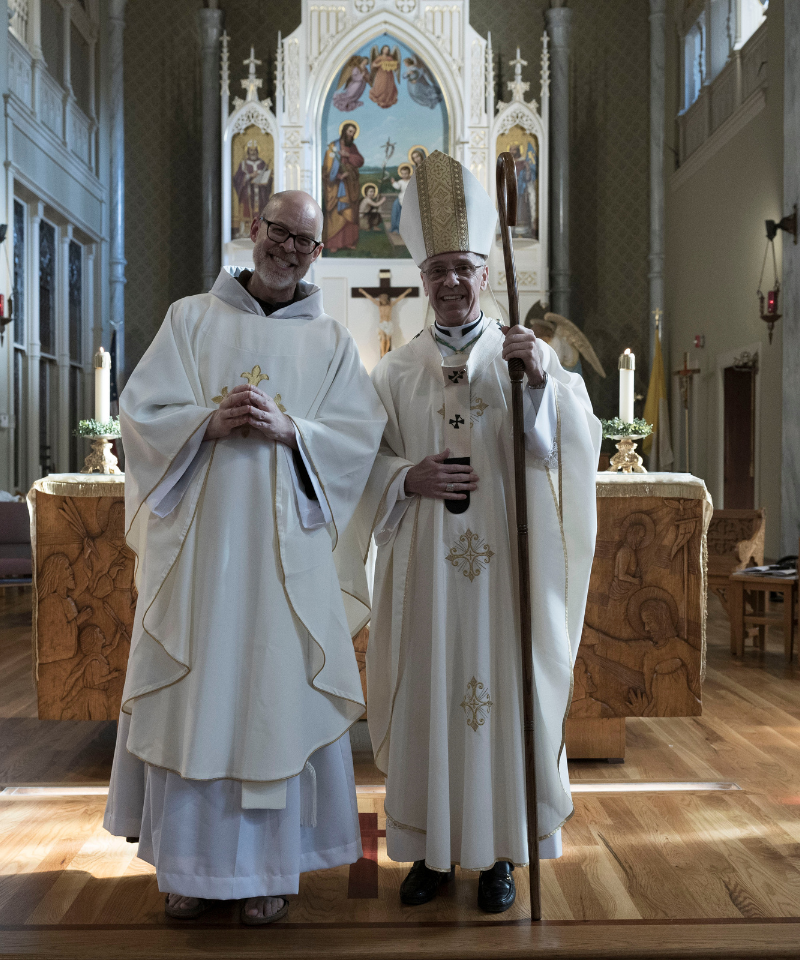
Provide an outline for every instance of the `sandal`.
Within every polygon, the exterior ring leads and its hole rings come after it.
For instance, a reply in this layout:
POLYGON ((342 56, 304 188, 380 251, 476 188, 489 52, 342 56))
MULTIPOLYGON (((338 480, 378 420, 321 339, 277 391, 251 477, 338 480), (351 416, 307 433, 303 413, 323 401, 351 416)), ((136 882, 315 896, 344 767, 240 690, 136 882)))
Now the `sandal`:
POLYGON ((279 897, 284 901, 284 905, 276 912, 268 917, 254 917, 247 915, 245 908, 247 900, 242 903, 240 910, 240 919, 243 924, 248 925, 265 925, 279 920, 286 916, 289 909, 289 901, 284 897, 279 897))
POLYGON ((166 916, 176 919, 194 919, 212 907, 217 902, 212 899, 197 898, 198 902, 195 906, 189 909, 177 909, 169 904, 169 898, 170 894, 165 894, 165 912, 166 916))

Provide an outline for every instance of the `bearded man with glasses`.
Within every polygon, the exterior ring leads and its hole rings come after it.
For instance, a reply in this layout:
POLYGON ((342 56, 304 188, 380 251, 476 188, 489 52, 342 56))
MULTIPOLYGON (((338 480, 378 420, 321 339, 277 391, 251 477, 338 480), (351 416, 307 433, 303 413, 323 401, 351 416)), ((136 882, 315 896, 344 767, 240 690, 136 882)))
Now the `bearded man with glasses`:
POLYGON ((389 416, 382 444, 350 534, 365 554, 371 533, 378 545, 367 668, 368 717, 376 764, 386 774, 386 849, 391 860, 414 863, 399 891, 403 903, 416 906, 431 900, 456 866, 480 872, 478 906, 486 912, 505 912, 515 900, 514 866, 528 861, 522 721, 523 712, 516 565, 516 534, 509 359, 521 359, 528 379, 524 394, 536 712, 536 773, 542 858, 561 855, 560 827, 573 811, 563 744, 564 718, 569 708, 573 660, 580 638, 596 531, 595 476, 602 433, 580 376, 563 371, 553 350, 526 328, 505 326, 481 312, 480 293, 488 284, 487 256, 495 239, 496 215, 492 201, 467 168, 437 150, 420 164, 405 194, 399 231, 418 267, 436 322, 379 362, 371 377, 389 416))
POLYGON ((120 416, 126 461, 126 540, 138 556, 137 583, 139 593, 105 821, 110 833, 139 840, 138 857, 154 865, 169 917, 196 918, 217 900, 242 899, 241 921, 248 924, 269 923, 287 914, 287 894, 298 893, 299 873, 356 862, 361 848, 348 729, 363 713, 363 695, 351 635, 362 623, 349 623, 332 552, 357 506, 387 419, 347 330, 323 311, 321 290, 301 280, 321 251, 322 212, 314 200, 298 190, 275 194, 251 226, 254 268, 233 276, 223 269, 210 292, 175 302, 120 397, 120 416))

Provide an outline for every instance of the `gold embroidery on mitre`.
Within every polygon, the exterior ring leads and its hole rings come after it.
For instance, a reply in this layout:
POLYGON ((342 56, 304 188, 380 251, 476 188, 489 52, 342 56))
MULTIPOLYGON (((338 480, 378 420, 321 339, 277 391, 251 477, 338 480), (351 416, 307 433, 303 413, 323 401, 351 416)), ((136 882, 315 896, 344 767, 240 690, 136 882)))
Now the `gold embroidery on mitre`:
MULTIPOLYGON (((481 417, 489 405, 482 400, 482 398, 477 397, 471 405, 470 410, 470 419, 471 427, 475 425, 476 420, 481 417)), ((444 418, 445 414, 444 406, 437 412, 444 418)))
POLYGON ((461 164, 453 158, 439 151, 434 151, 418 167, 416 176, 421 223, 427 258, 449 252, 466 252, 470 250, 467 212, 461 164))
POLYGON ((450 552, 444 559, 461 571, 472 583, 480 574, 482 569, 489 565, 491 558, 495 555, 487 543, 480 537, 468 528, 459 538, 456 546, 451 547, 450 552))
POLYGON ((464 709, 468 725, 475 731, 485 723, 493 704, 488 689, 473 676, 467 685, 467 693, 460 706, 464 709))
POLYGON ((261 365, 255 364, 250 373, 244 372, 239 376, 248 382, 252 386, 257 386, 263 380, 268 380, 269 376, 265 374, 262 374, 260 366, 261 365))

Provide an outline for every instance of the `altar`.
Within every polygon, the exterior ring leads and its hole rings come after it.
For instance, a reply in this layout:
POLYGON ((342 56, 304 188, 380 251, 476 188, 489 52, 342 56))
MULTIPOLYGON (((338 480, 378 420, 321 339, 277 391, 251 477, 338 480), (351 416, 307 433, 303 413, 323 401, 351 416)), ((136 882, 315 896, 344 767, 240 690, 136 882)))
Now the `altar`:
MULTIPOLYGON (((597 474, 598 532, 582 638, 575 663, 572 705, 566 724, 567 756, 573 759, 590 758, 624 759, 626 717, 700 716, 705 662, 706 585, 706 532, 713 508, 703 481, 688 474, 597 474)), ((119 711, 136 600, 133 582, 134 556, 124 542, 123 517, 124 476, 55 475, 36 482, 29 496, 34 550, 34 634, 35 672, 40 719, 116 719, 119 711)), ((362 671, 369 635, 366 627, 353 638, 356 656, 362 671)))
POLYGON ((705 674, 707 575, 707 531, 714 507, 703 481, 687 473, 597 474, 598 531, 580 647, 575 661, 573 699, 566 725, 566 748, 569 759, 598 758, 624 760, 626 717, 698 716, 702 711, 702 684, 705 674))

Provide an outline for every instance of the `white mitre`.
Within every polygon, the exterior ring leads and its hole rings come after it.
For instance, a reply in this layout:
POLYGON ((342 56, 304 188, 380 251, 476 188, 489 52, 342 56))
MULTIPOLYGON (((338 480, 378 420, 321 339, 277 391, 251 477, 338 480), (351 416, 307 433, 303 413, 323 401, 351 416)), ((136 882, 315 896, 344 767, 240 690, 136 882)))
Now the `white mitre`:
POLYGON ((416 264, 420 266, 430 257, 447 252, 473 252, 488 257, 496 228, 497 214, 492 200, 472 173, 457 160, 439 151, 434 151, 417 168, 407 187, 403 201, 399 232, 416 264))

